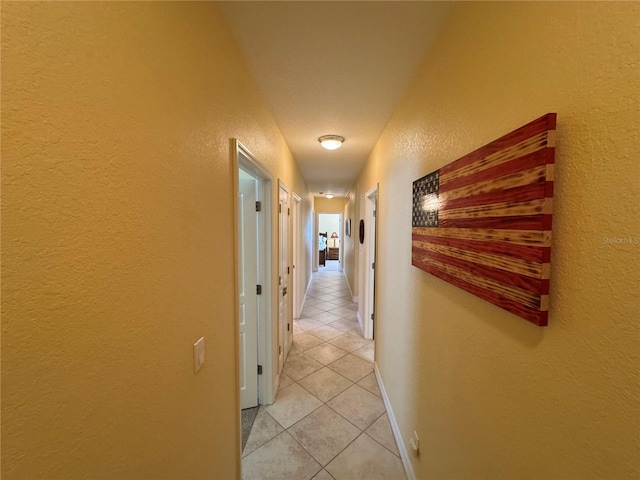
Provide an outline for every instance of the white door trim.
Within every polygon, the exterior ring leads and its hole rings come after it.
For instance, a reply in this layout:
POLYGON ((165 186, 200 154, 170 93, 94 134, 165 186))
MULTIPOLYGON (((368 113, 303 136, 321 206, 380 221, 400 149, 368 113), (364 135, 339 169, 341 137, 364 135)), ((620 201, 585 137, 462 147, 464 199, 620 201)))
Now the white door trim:
MULTIPOLYGON (((258 196, 262 204, 262 211, 264 215, 260 216, 258 221, 259 241, 258 250, 258 282, 263 288, 263 295, 259 296, 258 307, 258 363, 263 366, 262 375, 258 375, 258 399, 260 404, 270 404, 274 401, 276 388, 273 373, 273 345, 272 341, 274 329, 272 314, 272 260, 271 256, 272 238, 272 191, 273 177, 261 164, 257 158, 240 142, 235 138, 230 140, 234 175, 234 217, 236 226, 239 220, 238 191, 238 174, 240 167, 255 176, 258 180, 258 196)), ((239 259, 237 229, 234 228, 234 260, 236 265, 235 278, 235 293, 234 318, 238 320, 239 310, 238 272, 239 259)), ((235 365, 237 386, 236 390, 238 415, 240 415, 239 364, 240 345, 238 321, 234 322, 236 337, 236 361, 235 365)))

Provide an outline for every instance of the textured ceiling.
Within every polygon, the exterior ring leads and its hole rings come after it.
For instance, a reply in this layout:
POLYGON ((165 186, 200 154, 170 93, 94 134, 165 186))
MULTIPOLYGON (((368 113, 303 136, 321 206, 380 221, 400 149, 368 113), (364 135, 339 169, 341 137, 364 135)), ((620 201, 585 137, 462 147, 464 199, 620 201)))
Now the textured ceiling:
POLYGON ((263 1, 221 2, 223 10, 247 63, 287 142, 312 192, 330 192, 339 196, 347 193, 432 42, 448 10, 446 2, 289 1, 281 2, 263 1), (337 134, 347 138, 342 148, 333 152, 320 148, 317 137, 327 134, 337 134))

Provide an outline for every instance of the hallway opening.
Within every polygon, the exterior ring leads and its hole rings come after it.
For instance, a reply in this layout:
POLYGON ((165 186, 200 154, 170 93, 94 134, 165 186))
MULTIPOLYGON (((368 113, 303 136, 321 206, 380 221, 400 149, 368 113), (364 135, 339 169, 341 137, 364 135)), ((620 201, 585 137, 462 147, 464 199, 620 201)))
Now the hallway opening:
POLYGON ((342 272, 343 251, 342 244, 343 246, 342 214, 336 213, 320 213, 318 216, 318 267, 324 268, 328 266, 332 269, 336 269, 342 272))
POLYGON ((356 318, 357 305, 353 303, 343 273, 339 270, 337 261, 328 261, 328 265, 314 274, 301 317, 294 320, 293 345, 283 370, 276 399, 272 405, 260 406, 256 418, 242 454, 242 480, 272 478, 327 478, 357 478, 404 479, 405 475, 374 370, 374 341, 364 339, 356 318))

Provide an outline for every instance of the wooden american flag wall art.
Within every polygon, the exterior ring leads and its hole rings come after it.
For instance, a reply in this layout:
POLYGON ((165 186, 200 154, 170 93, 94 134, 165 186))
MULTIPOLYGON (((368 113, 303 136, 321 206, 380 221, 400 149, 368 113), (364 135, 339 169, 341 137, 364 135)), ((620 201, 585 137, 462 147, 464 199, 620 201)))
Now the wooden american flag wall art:
POLYGON ((556 113, 550 113, 413 182, 412 239, 412 265, 440 278, 539 326, 548 325, 550 254, 555 145, 556 113))

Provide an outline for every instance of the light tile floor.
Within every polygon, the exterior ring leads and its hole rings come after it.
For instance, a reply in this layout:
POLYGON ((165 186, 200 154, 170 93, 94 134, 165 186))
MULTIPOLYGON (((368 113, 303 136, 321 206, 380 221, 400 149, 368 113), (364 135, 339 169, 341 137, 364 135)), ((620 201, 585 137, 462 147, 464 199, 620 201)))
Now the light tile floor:
POLYGON ((243 453, 242 466, 242 480, 353 480, 357 479, 378 480, 405 480, 406 478, 373 369, 374 343, 363 338, 356 319, 356 305, 351 302, 349 291, 342 272, 333 270, 328 265, 314 275, 301 318, 294 320, 293 346, 285 363, 275 404, 261 407, 243 453))

